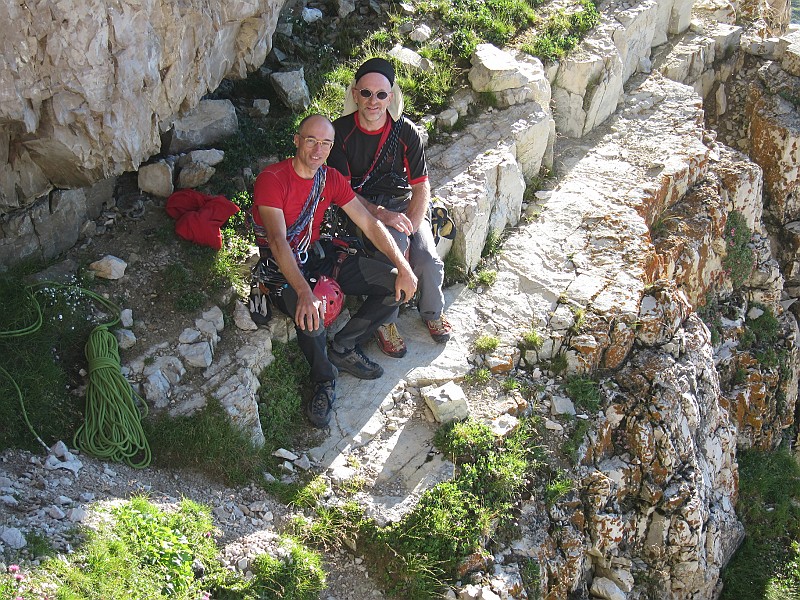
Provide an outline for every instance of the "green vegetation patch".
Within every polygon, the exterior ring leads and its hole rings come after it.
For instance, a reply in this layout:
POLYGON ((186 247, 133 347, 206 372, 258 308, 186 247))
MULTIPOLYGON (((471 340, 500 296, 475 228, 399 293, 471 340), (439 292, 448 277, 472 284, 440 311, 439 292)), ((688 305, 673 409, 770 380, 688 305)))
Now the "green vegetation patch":
POLYGON ((224 580, 212 588, 211 599, 216 600, 276 600, 281 599, 304 600, 318 600, 326 585, 326 580, 321 555, 291 538, 285 538, 282 542, 283 557, 274 557, 264 553, 254 558, 250 569, 254 575, 251 579, 236 578, 232 581, 224 580))
POLYGON ((472 421, 449 424, 436 433, 436 445, 457 463, 457 475, 452 481, 440 484, 423 494, 418 505, 400 522, 379 529, 369 524, 362 526, 362 532, 368 533, 370 552, 383 572, 391 573, 390 591, 402 598, 417 599, 436 597, 445 581, 454 577, 456 567, 463 558, 477 552, 481 553, 512 521, 514 504, 519 502, 535 471, 542 464, 543 452, 536 442, 537 436, 533 419, 524 419, 511 435, 504 439, 494 435, 487 425, 472 421))
POLYGON ((759 363, 764 367, 770 369, 780 368, 782 377, 786 380, 789 376, 789 353, 786 347, 781 342, 781 325, 769 307, 758 305, 756 306, 765 312, 755 319, 747 319, 745 330, 740 339, 740 348, 750 351, 759 363))
POLYGON ((233 286, 241 290, 245 289, 245 279, 238 266, 244 260, 246 253, 246 237, 234 242, 233 238, 237 237, 229 229, 225 237, 232 241, 218 251, 209 247, 199 245, 179 239, 178 260, 166 266, 161 273, 160 289, 163 290, 165 300, 171 303, 175 310, 186 313, 196 312, 209 304, 211 298, 210 293, 223 290, 228 286, 233 286))
POLYGON ((786 447, 772 453, 750 450, 739 452, 739 499, 737 503, 737 513, 747 533, 743 543, 722 574, 723 584, 722 600, 752 600, 800 598, 800 498, 800 467, 786 447))
MULTIPOLYGON (((352 500, 336 506, 323 505, 320 495, 314 492, 298 494, 303 507, 310 508, 309 503, 316 503, 313 517, 297 516, 291 525, 301 541, 332 549, 345 540, 356 540, 372 571, 379 574, 381 584, 392 595, 410 600, 425 600, 439 596, 446 581, 453 581, 462 559, 475 553, 485 554, 494 540, 507 539, 514 522, 515 508, 533 482, 535 472, 544 465, 544 451, 537 445, 536 419, 522 419, 517 429, 505 438, 497 437, 486 424, 469 420, 445 425, 436 434, 434 444, 457 464, 455 479, 436 486, 423 494, 418 504, 400 521, 381 528, 364 516, 363 510, 352 500)), ((536 583, 536 568, 531 566, 530 583, 536 583)))
POLYGON ((39 435, 47 446, 61 439, 70 439, 82 420, 82 399, 69 392, 82 383, 77 373, 86 366, 84 348, 91 332, 96 326, 116 318, 94 302, 87 291, 77 286, 49 285, 29 287, 24 280, 25 272, 19 270, 0 276, 0 393, 5 400, 0 405, 0 446, 33 450, 39 448, 35 435, 39 435))
POLYGON ((725 309, 729 310, 731 306, 728 306, 710 293, 705 300, 705 304, 698 310, 698 314, 708 328, 709 329, 712 346, 716 347, 721 343, 723 330, 722 320, 722 316, 725 316, 725 309))
POLYGON ((259 478, 266 467, 274 462, 269 452, 275 448, 257 448, 246 434, 233 424, 230 417, 216 399, 210 399, 205 407, 189 416, 149 418, 143 422, 146 435, 151 447, 154 465, 175 468, 189 468, 201 471, 213 478, 231 485, 244 484, 259 478))
POLYGON ((545 489, 545 501, 548 506, 551 506, 571 492, 574 486, 572 481, 564 471, 559 471, 548 482, 545 489))
POLYGON ((309 380, 310 368, 295 340, 287 344, 273 341, 274 361, 263 371, 259 378, 261 385, 258 398, 262 429, 266 439, 266 445, 274 449, 287 446, 304 425, 301 408, 302 400, 305 386, 309 380))
POLYGON ((67 557, 48 559, 34 572, 24 573, 21 581, 14 576, 22 570, 9 568, 11 577, 0 578, 0 596, 7 598, 17 597, 25 599, 43 598, 45 592, 63 600, 105 600, 109 598, 129 598, 151 599, 162 598, 193 599, 202 597, 206 584, 196 578, 192 564, 201 564, 210 572, 222 569, 215 559, 217 548, 211 536, 212 522, 209 510, 188 500, 183 500, 175 513, 164 513, 141 496, 110 510, 111 521, 103 521, 97 529, 86 530, 86 542, 80 545, 75 553, 67 557))
POLYGON ((560 9, 554 12, 537 24, 535 28, 537 32, 530 41, 525 42, 522 46, 522 50, 543 60, 555 60, 563 57, 578 45, 588 31, 598 24, 600 19, 600 14, 593 0, 580 0, 578 9, 560 9))
POLYGON ((481 254, 482 258, 492 258, 500 255, 502 248, 502 235, 492 229, 488 234, 483 248, 481 254))
POLYGON ((572 376, 567 379, 565 386, 565 390, 568 396, 574 401, 576 406, 581 409, 589 412, 594 415, 599 411, 602 397, 600 392, 599 383, 595 380, 585 376, 572 376))
POLYGON ((544 341, 543 335, 536 330, 532 329, 523 333, 521 343, 521 347, 526 350, 538 351, 542 348, 544 341))
POLYGON ((325 586, 325 576, 320 555, 290 538, 283 538, 280 558, 263 554, 255 557, 250 568, 254 576, 248 578, 224 568, 216 559, 220 551, 213 537, 214 530, 209 508, 184 498, 175 512, 163 511, 143 497, 134 497, 130 501, 109 509, 107 519, 103 519, 96 529, 87 529, 85 541, 78 543, 74 553, 46 560, 32 572, 12 563, 0 578, 0 597, 18 600, 57 598, 61 600, 103 600, 134 597, 138 600, 269 600, 283 598, 298 600, 316 600, 325 586))
POLYGON ((578 452, 583 441, 591 426, 590 421, 583 419, 574 419, 574 425, 568 437, 561 448, 564 453, 570 460, 573 464, 577 464, 578 452))
POLYGON ((495 269, 479 268, 469 282, 468 287, 474 290, 480 286, 487 287, 491 287, 496 282, 498 274, 495 269))
POLYGON ((486 367, 480 367, 470 371, 465 375, 464 380, 468 385, 484 385, 488 383, 492 380, 492 375, 490 369, 486 367))
POLYGON ((499 347, 500 339, 494 335, 484 333, 474 340, 474 345, 475 351, 480 354, 488 354, 494 351, 499 347))
POLYGON ((520 31, 536 22, 536 15, 534 8, 537 3, 523 0, 439 0, 421 5, 417 10, 424 12, 437 11, 443 20, 453 31, 449 39, 449 53, 468 60, 478 44, 484 42, 490 42, 501 48, 520 31))
MULTIPOLYGON (((266 444, 259 448, 254 445, 247 433, 236 427, 218 401, 210 399, 204 408, 189 416, 152 418, 145 421, 146 434, 152 449, 154 462, 158 465, 196 469, 229 484, 241 484, 260 479, 264 470, 275 466, 276 461, 272 454, 278 448, 292 446, 295 438, 306 426, 302 416, 301 403, 310 369, 295 341, 288 343, 273 342, 274 361, 260 374, 261 386, 258 393, 259 413, 266 444)), ((276 485, 275 493, 289 502, 299 491, 291 486, 276 485)), ((310 500, 306 505, 315 504, 310 500)))
POLYGON ((754 263, 754 255, 752 250, 749 246, 752 236, 752 232, 746 223, 744 216, 736 211, 731 211, 727 218, 724 235, 726 246, 726 254, 723 258, 722 263, 726 270, 726 274, 730 277, 734 290, 741 288, 750 276, 754 263))

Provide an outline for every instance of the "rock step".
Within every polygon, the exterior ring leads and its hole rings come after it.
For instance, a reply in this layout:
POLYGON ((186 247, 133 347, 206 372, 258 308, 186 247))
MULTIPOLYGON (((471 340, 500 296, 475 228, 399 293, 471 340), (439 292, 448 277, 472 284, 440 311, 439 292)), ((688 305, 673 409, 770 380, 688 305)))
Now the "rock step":
POLYGON ((538 208, 539 216, 506 239, 498 263, 499 281, 481 297, 478 309, 485 317, 484 329, 500 336, 505 343, 514 347, 525 331, 535 328, 546 337, 538 358, 548 359, 565 350, 571 370, 584 372, 600 367, 618 367, 633 343, 643 290, 659 273, 659 263, 647 226, 668 206, 680 199, 689 188, 707 174, 710 150, 703 142, 702 102, 692 88, 655 75, 633 86, 627 96, 624 110, 607 122, 603 129, 561 155, 564 177, 538 208))

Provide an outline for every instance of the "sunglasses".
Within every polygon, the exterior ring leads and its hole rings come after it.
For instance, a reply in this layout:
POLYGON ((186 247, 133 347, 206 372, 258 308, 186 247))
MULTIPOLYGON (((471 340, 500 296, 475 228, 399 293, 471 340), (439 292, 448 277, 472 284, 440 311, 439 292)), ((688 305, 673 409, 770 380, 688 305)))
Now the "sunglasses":
POLYGON ((389 96, 390 92, 383 91, 373 92, 371 90, 363 88, 359 89, 355 88, 359 93, 362 97, 367 99, 372 97, 373 93, 379 100, 385 100, 389 96))

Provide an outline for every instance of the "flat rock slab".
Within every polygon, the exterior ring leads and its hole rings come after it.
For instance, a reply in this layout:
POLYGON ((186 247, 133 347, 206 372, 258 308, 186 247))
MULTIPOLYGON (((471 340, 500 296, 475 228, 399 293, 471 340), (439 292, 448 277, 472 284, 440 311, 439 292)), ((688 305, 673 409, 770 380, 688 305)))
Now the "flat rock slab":
POLYGON ((393 488, 393 496, 416 495, 452 474, 452 467, 432 451, 432 439, 439 425, 425 415, 424 402, 417 393, 402 395, 405 390, 462 379, 471 366, 468 360, 471 354, 467 332, 475 328, 478 317, 474 309, 474 293, 461 285, 445 290, 446 312, 455 332, 446 344, 434 343, 416 309, 402 310, 398 322, 398 328, 409 349, 405 357, 396 359, 385 356, 373 341, 364 344, 364 353, 384 367, 384 376, 375 380, 360 380, 348 374, 342 374, 337 380, 337 401, 327 438, 308 453, 318 466, 338 472, 347 465, 349 456, 358 450, 358 462, 367 468, 374 479, 375 493, 384 493, 386 485, 393 488))
POLYGON ((538 206, 539 217, 508 237, 498 260, 498 281, 480 299, 479 311, 485 316, 482 327, 495 330, 505 344, 514 346, 528 327, 538 329, 546 340, 539 357, 548 358, 565 351, 571 371, 590 371, 600 367, 617 368, 631 346, 645 286, 659 276, 659 264, 647 226, 705 175, 711 151, 702 141, 702 113, 700 99, 692 88, 655 75, 630 91, 624 111, 614 117, 572 157, 563 157, 559 164, 563 176, 555 190, 538 206))

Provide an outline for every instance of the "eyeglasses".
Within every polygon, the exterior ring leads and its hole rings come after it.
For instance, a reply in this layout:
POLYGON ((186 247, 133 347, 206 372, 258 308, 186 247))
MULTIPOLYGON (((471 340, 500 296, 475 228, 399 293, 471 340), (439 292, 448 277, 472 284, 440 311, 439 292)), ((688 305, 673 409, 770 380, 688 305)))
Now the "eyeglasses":
POLYGON ((319 145, 325 149, 329 150, 333 147, 334 142, 330 140, 319 140, 311 136, 305 136, 298 134, 297 135, 304 141, 304 145, 308 148, 313 148, 319 145))
POLYGON ((372 97, 373 93, 379 100, 385 100, 389 96, 390 92, 383 91, 373 92, 371 90, 363 88, 362 89, 354 88, 362 97, 367 99, 372 97))

